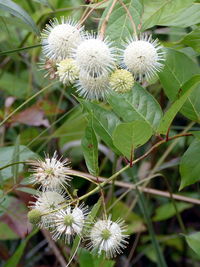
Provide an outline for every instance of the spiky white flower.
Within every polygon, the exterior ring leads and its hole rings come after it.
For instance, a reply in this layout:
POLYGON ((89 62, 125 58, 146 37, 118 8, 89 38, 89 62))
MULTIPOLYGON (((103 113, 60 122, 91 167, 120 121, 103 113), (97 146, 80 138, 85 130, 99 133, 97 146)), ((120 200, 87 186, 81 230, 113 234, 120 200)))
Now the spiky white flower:
POLYGON ((74 52, 74 57, 78 67, 79 67, 80 71, 84 71, 86 72, 91 76, 96 77, 94 76, 99 76, 107 73, 112 69, 114 68, 115 62, 115 51, 113 47, 111 47, 111 44, 105 39, 104 41, 102 40, 97 36, 98 37, 90 36, 88 34, 87 39, 86 39, 80 44, 74 52))
POLYGON ((125 248, 127 243, 126 239, 128 236, 124 234, 125 230, 123 221, 119 220, 115 222, 111 221, 110 217, 106 220, 100 220, 95 223, 90 233, 90 238, 91 242, 89 245, 89 247, 96 251, 99 255, 100 254, 104 251, 107 257, 110 258, 115 257, 117 253, 119 254, 121 253, 123 248, 125 248))
POLYGON ((49 58, 53 60, 60 61, 66 58, 71 56, 72 50, 82 41, 83 37, 83 28, 79 28, 77 23, 69 19, 65 19, 64 17, 61 17, 61 23, 55 18, 46 25, 46 27, 41 34, 42 43, 43 47, 43 52, 46 57, 49 58))
POLYGON ((84 72, 80 72, 79 79, 77 82, 77 92, 78 92, 80 96, 82 96, 87 99, 93 100, 94 99, 98 100, 106 98, 105 97, 105 96, 109 90, 109 78, 108 74, 96 76, 97 77, 93 77, 84 72))
POLYGON ((86 217, 88 213, 87 207, 84 207, 84 205, 80 205, 79 207, 72 208, 71 205, 64 209, 62 209, 55 213, 53 223, 54 228, 53 233, 53 238, 56 240, 61 239, 59 238, 63 237, 65 241, 69 243, 73 236, 76 234, 80 236, 84 226, 86 217))
POLYGON ((123 93, 127 92, 131 90, 134 84, 134 80, 133 76, 129 71, 122 69, 118 69, 112 73, 110 77, 109 84, 111 89, 118 93, 123 93))
POLYGON ((70 169, 69 165, 70 163, 68 159, 58 159, 58 158, 56 151, 51 159, 48 155, 44 161, 40 160, 35 160, 29 161, 29 165, 30 164, 32 168, 31 167, 30 171, 33 172, 32 178, 32 182, 41 184, 41 186, 43 190, 52 189, 56 189, 67 186, 69 181, 71 180, 71 177, 67 175, 69 173, 70 169))
POLYGON ((75 61, 71 58, 68 58, 61 61, 61 62, 57 64, 57 70, 56 74, 58 75, 59 79, 63 84, 68 85, 72 84, 78 79, 79 75, 79 71, 77 66, 76 65, 75 61))
POLYGON ((137 40, 133 38, 127 43, 125 49, 123 52, 122 61, 123 67, 125 67, 134 74, 135 78, 139 78, 141 82, 144 78, 148 80, 152 78, 155 74, 161 70, 163 66, 164 57, 164 53, 162 50, 162 46, 160 45, 158 40, 153 40, 152 37, 144 34, 139 38, 141 39, 137 40))
POLYGON ((36 202, 31 202, 30 208, 33 210, 29 212, 29 216, 28 216, 31 221, 32 222, 36 221, 34 222, 40 227, 49 227, 49 226, 52 222, 54 218, 54 211, 55 211, 63 206, 67 200, 64 193, 60 191, 61 192, 51 191, 48 191, 44 192, 38 192, 38 195, 34 198, 36 198, 36 202))

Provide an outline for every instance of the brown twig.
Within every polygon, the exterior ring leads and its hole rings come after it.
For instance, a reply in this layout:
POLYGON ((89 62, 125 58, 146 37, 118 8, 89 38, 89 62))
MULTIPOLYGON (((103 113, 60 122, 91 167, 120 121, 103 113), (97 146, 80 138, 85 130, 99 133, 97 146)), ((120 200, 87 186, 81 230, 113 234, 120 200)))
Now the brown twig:
POLYGON ((99 35, 103 40, 104 36, 108 22, 111 14, 114 8, 114 7, 118 0, 113 0, 112 5, 110 7, 110 9, 109 9, 107 14, 102 24, 99 32, 99 35))
POLYGON ((54 255, 55 253, 56 258, 59 262, 61 267, 66 267, 67 265, 67 263, 62 255, 60 251, 53 240, 50 234, 47 230, 43 229, 41 230, 43 234, 49 245, 53 251, 54 255))
POLYGON ((122 0, 118 0, 119 2, 125 10, 128 16, 129 16, 130 22, 131 22, 134 33, 136 39, 137 41, 137 29, 132 17, 132 16, 129 10, 125 4, 124 4, 122 0))
MULTIPOLYGON (((98 3, 92 8, 91 9, 87 14, 84 14, 84 17, 83 15, 79 23, 81 25, 85 22, 92 12, 98 7, 104 3, 108 1, 109 0, 106 0, 102 1, 98 3)), ((89 9, 89 6, 88 7, 89 9)))
MULTIPOLYGON (((200 200, 188 197, 182 195, 174 194, 170 195, 170 193, 168 192, 155 189, 151 188, 146 188, 142 186, 139 186, 138 189, 145 193, 147 193, 164 197, 169 198, 171 198, 171 196, 176 200, 177 200, 194 204, 200 205, 200 200)), ((115 181, 115 185, 121 187, 134 190, 136 189, 136 186, 134 184, 126 182, 119 181, 115 181)), ((87 176, 89 179, 96 180, 96 177, 82 172, 73 170, 73 172, 72 170, 74 176, 83 176, 81 177, 87 176)), ((104 177, 98 177, 98 178, 100 182, 104 182, 108 179, 104 177)))

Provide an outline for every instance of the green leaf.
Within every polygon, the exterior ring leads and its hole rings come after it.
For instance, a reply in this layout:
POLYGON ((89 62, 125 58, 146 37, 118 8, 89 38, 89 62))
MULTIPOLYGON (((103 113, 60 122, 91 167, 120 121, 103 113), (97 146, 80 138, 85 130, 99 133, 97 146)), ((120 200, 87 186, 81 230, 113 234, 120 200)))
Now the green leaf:
MULTIPOLYGON (((0 163, 0 167, 2 167, 13 162, 12 161, 13 154, 15 150, 15 146, 6 146, 4 147, 0 147, 0 156, 1 160, 0 163)), ((36 157, 36 154, 29 149, 25 146, 21 145, 20 147, 19 145, 19 159, 20 161, 24 161, 32 158, 32 159, 36 157)), ((12 177, 12 167, 8 167, 0 171, 2 176, 4 179, 5 180, 12 177)), ((22 172, 23 168, 23 165, 21 164, 20 163, 18 171, 21 172, 22 172)))
POLYGON ((39 35, 39 31, 36 25, 32 19, 25 10, 20 7, 19 5, 14 2, 10 0, 0 0, 0 9, 2 9, 19 18, 25 22, 32 30, 34 32, 38 35, 39 35))
MULTIPOLYGON (((173 203, 167 203, 159 207, 155 210, 155 216, 153 217, 153 221, 159 221, 166 220, 176 215, 176 210, 173 203)), ((188 203, 182 202, 176 202, 176 206, 179 213, 180 213, 185 210, 190 208, 194 205, 188 203)))
POLYGON ((147 0, 143 0, 144 8, 144 12, 142 18, 142 29, 143 31, 148 28, 150 28, 156 25, 170 26, 181 27, 186 27, 199 23, 200 20, 199 15, 199 4, 194 4, 192 3, 196 1, 188 0, 157 0, 151 1, 147 0), (193 15, 194 13, 194 17, 193 19, 193 15))
POLYGON ((189 246, 200 256, 200 232, 197 232, 193 233, 189 235, 184 235, 185 238, 189 246))
POLYGON ((131 122, 136 120, 140 120, 145 122, 153 129, 151 130, 156 130, 160 121, 162 117, 162 111, 160 106, 153 96, 145 89, 138 84, 136 84, 131 91, 131 92, 124 94, 110 93, 112 94, 108 95, 107 99, 109 103, 118 116, 119 116, 126 122, 131 122))
POLYGON ((198 86, 200 82, 200 75, 196 75, 183 85, 181 89, 181 94, 182 94, 172 105, 164 115, 162 120, 157 130, 157 132, 162 134, 166 134, 173 120, 176 115, 188 98, 195 88, 197 88, 197 84, 198 86))
POLYGON ((98 176, 99 171, 98 164, 98 143, 96 135, 93 128, 93 122, 92 117, 90 121, 89 121, 88 125, 85 130, 85 134, 82 139, 82 145, 83 153, 86 163, 89 173, 95 176, 98 176))
POLYGON ((127 123, 122 123, 117 126, 113 134, 113 141, 114 145, 118 148, 121 153, 129 159, 130 159, 134 149, 144 144, 149 140, 152 135, 152 128, 146 122, 142 121, 133 121, 135 122, 127 123))
MULTIPOLYGON (((106 30, 106 35, 113 41, 114 41, 119 44, 128 37, 133 35, 133 28, 129 17, 126 11, 122 5, 118 2, 117 2, 109 18, 108 24, 106 30)), ((128 9, 137 28, 138 26, 141 22, 141 17, 143 10, 143 6, 141 1, 139 0, 123 0, 123 2, 126 6, 128 9)), ((102 22, 105 18, 110 8, 110 4, 105 10, 102 16, 101 20, 102 22)), ((112 0, 111 3, 112 5, 112 0)))
MULTIPOLYGON (((172 49, 167 49, 167 55, 164 70, 158 74, 162 85, 166 94, 171 101, 175 100, 179 97, 182 86, 191 78, 195 75, 200 73, 198 65, 194 62, 186 55, 180 52, 176 51, 172 49)), ((198 86, 191 94, 186 101, 181 110, 181 113, 185 116, 190 119, 198 122, 200 119, 200 100, 199 96, 200 92, 200 86, 198 86)))
POLYGON ((27 244, 29 240, 30 239, 39 231, 37 230, 33 231, 21 242, 21 243, 18 247, 17 249, 11 257, 11 259, 10 257, 6 263, 5 263, 4 267, 14 267, 18 266, 18 264, 23 254, 27 244))
POLYGON ((112 136, 113 132, 116 127, 120 122, 120 120, 115 114, 115 113, 100 106, 82 99, 78 99, 79 101, 89 114, 89 115, 93 117, 93 127, 95 131, 101 138, 115 153, 120 154, 118 150, 116 148, 113 143, 112 136))
POLYGON ((180 190, 187 186, 195 183, 196 182, 200 181, 200 166, 199 162, 200 156, 200 139, 195 138, 195 139, 191 144, 182 157, 180 163, 180 167, 181 181, 180 190))
POLYGON ((200 27, 197 28, 185 36, 184 37, 181 41, 177 42, 180 44, 184 44, 184 45, 192 47, 193 49, 199 53, 200 53, 200 27))
POLYGON ((87 250, 85 248, 81 248, 81 250, 80 248, 78 252, 79 264, 80 262, 80 267, 86 267, 84 266, 91 267, 95 267, 93 260, 92 254, 87 250))

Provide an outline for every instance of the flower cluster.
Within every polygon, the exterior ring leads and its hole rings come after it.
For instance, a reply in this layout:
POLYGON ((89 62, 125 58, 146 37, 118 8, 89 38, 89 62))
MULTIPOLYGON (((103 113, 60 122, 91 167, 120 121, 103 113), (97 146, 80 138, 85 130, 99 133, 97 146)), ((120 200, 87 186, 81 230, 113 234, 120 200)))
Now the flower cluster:
POLYGON ((43 53, 47 61, 53 62, 57 67, 56 74, 61 82, 65 85, 74 84, 80 96, 90 99, 105 99, 106 95, 114 91, 118 93, 125 93, 132 90, 135 80, 142 81, 145 79, 149 80, 157 74, 163 67, 164 53, 161 46, 157 40, 153 40, 151 36, 144 34, 137 38, 132 36, 128 41, 124 42, 123 49, 117 50, 107 38, 102 38, 98 35, 86 33, 80 25, 68 19, 61 18, 61 23, 56 19, 50 22, 43 31, 41 35, 43 47, 43 53))
POLYGON ((99 219, 96 223, 93 223, 93 218, 89 217, 89 212, 87 207, 83 203, 79 204, 79 200, 77 197, 73 197, 66 188, 69 184, 72 172, 70 168, 68 159, 60 159, 55 152, 53 157, 46 156, 45 160, 33 160, 28 162, 31 166, 30 172, 32 173, 31 182, 34 184, 39 184, 37 195, 34 196, 35 200, 30 203, 30 210, 28 213, 28 220, 34 225, 38 227, 48 229, 52 234, 52 238, 56 241, 60 239, 69 244, 70 242, 76 234, 83 239, 87 240, 89 238, 90 242, 88 247, 100 254, 104 252, 107 257, 114 257, 117 253, 121 253, 123 248, 127 245, 126 237, 128 236, 124 234, 125 230, 123 221, 119 220, 115 222, 111 220, 111 216, 103 220, 99 219))

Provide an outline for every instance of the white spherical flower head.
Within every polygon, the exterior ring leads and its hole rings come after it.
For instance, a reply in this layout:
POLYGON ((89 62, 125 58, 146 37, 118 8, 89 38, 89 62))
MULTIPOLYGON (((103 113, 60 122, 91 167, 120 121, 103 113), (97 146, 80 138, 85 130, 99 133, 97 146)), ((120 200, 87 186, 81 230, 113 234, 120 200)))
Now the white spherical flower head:
POLYGON ((61 20, 61 24, 59 24, 59 20, 55 19, 48 24, 46 26, 41 35, 42 42, 43 46, 43 52, 45 56, 53 60, 60 61, 66 58, 71 56, 72 50, 81 42, 83 37, 82 28, 78 29, 78 24, 70 20, 67 20, 62 17, 61 20))
POLYGON ((82 96, 87 99, 92 100, 94 99, 99 100, 104 99, 106 95, 109 90, 109 78, 108 74, 96 76, 96 77, 91 76, 84 72, 81 72, 79 76, 79 79, 77 83, 77 92, 78 92, 80 96, 82 96))
POLYGON ((71 58, 68 58, 61 61, 61 62, 57 64, 57 70, 56 74, 58 75, 59 79, 64 85, 68 85, 72 84, 78 79, 79 75, 79 71, 77 66, 76 65, 75 61, 71 58))
POLYGON ((129 92, 132 88, 134 84, 134 80, 133 76, 129 71, 122 69, 118 69, 112 73, 110 77, 109 84, 111 89, 118 93, 124 93, 129 92))
POLYGON ((70 166, 69 168, 70 163, 68 159, 62 160, 63 159, 58 159, 56 152, 55 152, 52 158, 48 157, 46 157, 44 161, 41 160, 29 161, 29 164, 33 167, 29 170, 33 172, 32 180, 36 185, 36 183, 40 183, 43 190, 53 189, 57 189, 62 187, 64 188, 68 185, 68 181, 70 181, 71 177, 67 175, 70 170, 70 166))
POLYGON ((163 66, 162 61, 164 61, 164 56, 163 58, 164 53, 162 52, 162 48, 159 44, 158 40, 152 40, 151 36, 150 36, 145 35, 141 36, 140 40, 133 40, 135 39, 130 40, 125 49, 122 58, 123 62, 123 66, 125 67, 134 74, 135 78, 139 78, 141 82, 144 78, 148 80, 152 78, 155 74, 161 70, 163 66))
POLYGON ((110 43, 105 40, 104 41, 99 38, 88 37, 88 39, 84 40, 77 48, 74 54, 74 57, 77 64, 80 70, 83 71, 87 72, 90 76, 99 76, 103 74, 107 73, 112 69, 113 69, 115 63, 114 54, 114 49, 110 47, 110 43))
POLYGON ((51 191, 47 191, 45 192, 39 192, 37 196, 36 195, 36 200, 35 202, 31 202, 30 208, 33 210, 34 210, 41 214, 41 219, 40 223, 38 220, 38 226, 48 228, 50 224, 51 224, 54 217, 54 215, 53 211, 54 211, 61 207, 66 201, 65 195, 61 192, 51 191))
POLYGON ((84 226, 86 217, 88 213, 87 208, 82 205, 81 206, 73 208, 69 206, 65 209, 61 209, 61 210, 55 213, 53 225, 54 225, 53 236, 54 239, 57 240, 63 237, 65 241, 69 243, 73 236, 76 234, 80 236, 84 226))
POLYGON ((127 235, 124 234, 125 229, 124 228, 123 223, 122 221, 118 221, 114 222, 110 220, 110 218, 107 220, 100 220, 96 222, 91 231, 90 236, 91 242, 90 247, 97 251, 99 255, 100 254, 104 251, 107 257, 111 258, 122 252, 122 249, 126 247, 127 241, 126 242, 127 235))

